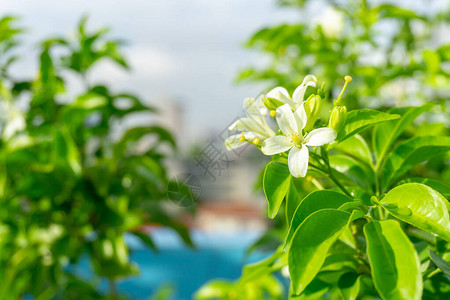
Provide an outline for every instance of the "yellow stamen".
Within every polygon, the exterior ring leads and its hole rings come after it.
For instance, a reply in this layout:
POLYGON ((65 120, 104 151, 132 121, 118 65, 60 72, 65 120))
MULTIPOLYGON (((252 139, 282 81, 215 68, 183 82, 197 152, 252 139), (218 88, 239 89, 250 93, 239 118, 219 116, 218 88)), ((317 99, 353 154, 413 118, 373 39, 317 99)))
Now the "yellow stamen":
POLYGON ((245 142, 245 135, 244 137, 243 133, 239 139, 239 141, 243 142, 244 140, 245 142))
POLYGON ((269 114, 271 117, 275 117, 276 115, 276 110, 271 110, 269 114))
POLYGON ((254 138, 252 141, 252 142, 254 145, 258 145, 260 142, 259 138, 254 138))
POLYGON ((292 137, 292 140, 295 142, 297 142, 299 139, 298 135, 294 134, 292 137))
POLYGON ((350 82, 352 81, 352 77, 348 75, 344 77, 345 81, 350 82))

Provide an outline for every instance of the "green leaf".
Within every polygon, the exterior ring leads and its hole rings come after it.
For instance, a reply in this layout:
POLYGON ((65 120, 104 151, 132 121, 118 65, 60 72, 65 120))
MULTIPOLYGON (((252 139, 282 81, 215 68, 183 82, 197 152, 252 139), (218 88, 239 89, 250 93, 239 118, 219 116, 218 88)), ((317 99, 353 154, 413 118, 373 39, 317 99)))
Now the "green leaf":
POLYGON ((300 295, 290 294, 289 296, 289 300, 300 300, 317 299, 321 299, 325 293, 326 294, 332 287, 332 285, 328 283, 323 281, 316 277, 311 282, 300 295))
POLYGON ((399 7, 395 5, 389 4, 382 4, 375 8, 374 9, 379 13, 379 17, 382 18, 404 19, 406 20, 413 19, 424 19, 416 14, 414 11, 399 7))
POLYGON ((339 290, 342 297, 347 300, 356 300, 360 289, 360 277, 357 273, 353 272, 349 272, 344 274, 339 278, 338 283, 339 290))
POLYGON ((417 178, 408 178, 401 181, 396 185, 399 186, 406 183, 420 183, 426 185, 430 187, 438 192, 446 198, 450 198, 450 187, 447 185, 437 180, 426 178, 421 178, 415 177, 417 178))
POLYGON ((136 232, 132 232, 132 234, 139 238, 144 244, 148 246, 154 251, 158 251, 158 249, 152 238, 151 239, 150 235, 140 232, 134 231, 136 232))
POLYGON ((349 155, 361 161, 367 163, 370 167, 373 164, 371 151, 369 147, 363 137, 358 134, 356 134, 339 143, 334 146, 333 149, 340 151, 349 155))
POLYGON ((287 234, 284 246, 284 250, 287 251, 288 248, 296 231, 298 228, 306 218, 315 212, 322 209, 337 209, 344 204, 352 201, 352 199, 345 195, 341 193, 333 191, 322 190, 320 191, 316 191, 311 193, 302 200, 300 204, 297 208, 292 219, 289 230, 288 234, 287 234))
POLYGON ((108 101, 108 100, 105 96, 97 94, 93 92, 87 92, 89 93, 80 96, 69 106, 71 107, 78 108, 82 109, 91 110, 97 109, 106 105, 107 105, 108 101))
POLYGON ((280 258, 282 261, 285 254, 280 246, 270 257, 263 260, 244 266, 242 271, 242 275, 240 279, 240 283, 242 284, 247 282, 252 281, 266 275, 281 269, 287 263, 284 257, 284 264, 276 263, 280 258))
POLYGON ((80 162, 80 155, 76 145, 67 129, 64 127, 59 130, 55 130, 54 140, 55 144, 55 161, 58 163, 62 162, 68 165, 73 172, 77 175, 81 175, 82 168, 80 162))
POLYGON ((340 173, 340 176, 343 177, 346 182, 345 184, 356 185, 370 191, 373 183, 375 182, 375 176, 372 169, 365 164, 361 163, 354 159, 348 156, 342 155, 330 155, 329 160, 330 166, 335 170, 340 173))
POLYGON ((444 61, 450 61, 450 44, 446 44, 437 49, 437 53, 439 54, 441 60, 444 61))
POLYGON ((435 156, 450 150, 450 137, 440 136, 418 136, 420 137, 415 137, 404 142, 394 149, 394 150, 388 157, 384 166, 382 178, 382 188, 387 189, 398 177, 402 175, 414 166, 435 156))
POLYGON ((270 162, 266 167, 263 179, 263 187, 268 203, 268 214, 270 218, 274 218, 277 214, 283 200, 289 188, 290 178, 290 173, 287 165, 282 163, 276 162, 270 162))
POLYGON ((208 282, 204 285, 198 290, 196 292, 194 296, 194 298, 199 300, 202 299, 218 299, 216 298, 222 299, 226 296, 229 290, 233 288, 233 283, 220 280, 214 280, 209 282, 208 282))
POLYGON ((293 216, 296 210, 302 199, 296 184, 300 185, 301 183, 301 179, 295 178, 292 175, 291 178, 288 191, 286 195, 286 214, 287 224, 290 224, 293 216))
POLYGON ((448 276, 450 277, 450 263, 445 261, 434 252, 430 249, 429 250, 429 255, 434 264, 440 269, 448 276))
POLYGON ((337 139, 340 142, 374 125, 379 123, 394 120, 399 118, 398 115, 386 113, 374 110, 368 109, 361 109, 359 110, 354 110, 349 112, 347 116, 347 120, 343 129, 339 133, 337 139))
POLYGON ((325 260, 327 252, 332 245, 341 234, 346 227, 351 217, 349 213, 333 209, 325 209, 316 212, 309 216, 298 228, 293 236, 288 255, 288 260, 293 290, 295 294, 300 294, 314 278, 319 271, 325 260))
POLYGON ((393 215, 399 219, 423 230, 436 234, 443 239, 450 242, 450 226, 449 213, 447 207, 445 198, 433 189, 425 185, 417 183, 407 183, 396 187, 389 192, 381 201, 382 205, 393 215))
POLYGON ((390 300, 402 299, 406 300, 421 299, 423 284, 420 269, 420 264, 418 256, 412 244, 401 228, 399 223, 395 220, 379 221, 374 220, 364 226, 364 231, 367 241, 367 252, 371 268, 372 277, 376 288, 382 298, 390 300))
POLYGON ((377 168, 383 163, 384 157, 387 153, 390 148, 399 135, 403 132, 406 127, 411 123, 420 115, 431 108, 435 104, 431 103, 428 103, 419 107, 412 107, 394 108, 388 111, 389 113, 396 114, 400 115, 402 117, 397 120, 378 125, 374 128, 373 137, 373 145, 378 161, 377 168))

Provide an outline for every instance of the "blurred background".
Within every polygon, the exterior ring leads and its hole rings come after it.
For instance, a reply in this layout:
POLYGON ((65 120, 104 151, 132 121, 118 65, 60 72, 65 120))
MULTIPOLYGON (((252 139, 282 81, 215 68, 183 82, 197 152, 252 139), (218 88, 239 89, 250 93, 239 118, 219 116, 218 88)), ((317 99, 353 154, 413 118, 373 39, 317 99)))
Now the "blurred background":
MULTIPOLYGON (((353 79, 345 100, 348 108, 367 107, 383 109, 400 105, 418 105, 428 101, 438 103, 432 113, 424 116, 434 134, 446 134, 449 125, 450 65, 450 2, 446 0, 375 1, 357 0, 328 1, 286 0, 97 1, 3 0, 0 7, 0 206, 0 295, 5 299, 188 299, 206 282, 216 278, 235 280, 240 276, 243 265, 265 256, 278 244, 282 225, 266 219, 266 200, 260 189, 260 173, 268 158, 249 146, 226 152, 223 141, 229 136, 228 127, 243 114, 242 101, 282 84, 292 91, 307 74, 314 74, 327 85, 329 110, 347 74, 353 79)), ((303 183, 305 194, 312 189, 311 177, 303 183)), ((277 299, 277 291, 269 291, 269 298, 277 299)), ((440 176, 450 179, 448 168, 440 176)), ((282 286, 285 280, 280 276, 275 280, 282 286)))

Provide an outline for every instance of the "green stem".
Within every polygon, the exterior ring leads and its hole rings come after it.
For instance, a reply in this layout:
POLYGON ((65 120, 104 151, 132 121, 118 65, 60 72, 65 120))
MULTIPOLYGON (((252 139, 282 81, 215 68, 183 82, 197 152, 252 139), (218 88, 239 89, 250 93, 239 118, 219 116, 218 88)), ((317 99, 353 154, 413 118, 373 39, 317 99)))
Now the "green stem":
POLYGON ((328 177, 343 191, 346 195, 352 198, 353 198, 353 197, 349 191, 348 193, 348 191, 334 176, 333 174, 332 176, 331 169, 329 169, 328 177))
POLYGON ((380 197, 380 185, 378 175, 378 173, 376 169, 374 170, 375 172, 375 193, 376 197, 380 197))
POLYGON ((325 164, 327 168, 327 174, 330 179, 348 196, 351 198, 353 198, 353 197, 349 191, 345 188, 343 184, 340 183, 338 179, 334 176, 332 172, 332 168, 330 166, 328 157, 327 153, 323 148, 322 150, 322 155, 321 157, 325 163, 325 164))
POLYGON ((111 279, 110 278, 108 282, 109 284, 109 288, 111 299, 115 300, 118 299, 118 293, 116 284, 115 280, 111 279))

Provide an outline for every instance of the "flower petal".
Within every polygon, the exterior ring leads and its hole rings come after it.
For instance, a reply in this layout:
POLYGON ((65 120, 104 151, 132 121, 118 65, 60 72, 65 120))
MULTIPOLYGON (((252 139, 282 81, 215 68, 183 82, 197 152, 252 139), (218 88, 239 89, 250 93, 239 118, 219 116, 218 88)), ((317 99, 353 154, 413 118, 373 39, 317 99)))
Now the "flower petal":
POLYGON ((276 113, 276 119, 279 126, 282 132, 286 135, 290 135, 297 134, 297 126, 295 118, 293 113, 288 103, 283 105, 277 108, 276 113))
POLYGON ((256 133, 263 136, 265 136, 268 134, 265 132, 265 128, 262 127, 260 123, 259 123, 253 119, 249 118, 241 118, 236 122, 229 127, 230 130, 247 131, 255 132, 256 133))
POLYGON ((267 116, 268 113, 268 109, 265 107, 264 102, 264 98, 265 98, 264 94, 262 94, 258 96, 255 101, 256 101, 257 105, 259 109, 259 112, 261 116, 267 116))
POLYGON ((281 87, 275 87, 266 94, 266 97, 276 99, 284 103, 289 103, 291 100, 290 96, 288 92, 285 88, 281 87))
POLYGON ((309 156, 308 148, 304 145, 301 146, 303 147, 293 147, 289 153, 288 158, 288 164, 290 172, 294 177, 305 177, 306 173, 307 173, 309 156))
POLYGON ((306 136, 304 140, 304 144, 310 146, 321 146, 325 144, 327 144, 335 140, 337 136, 337 134, 336 130, 327 127, 323 127, 323 128, 314 129, 306 136))
POLYGON ((301 103, 303 101, 304 95, 308 86, 316 87, 317 78, 313 75, 307 75, 304 79, 302 83, 297 87, 293 94, 293 98, 292 96, 293 101, 297 103, 301 103))
POLYGON ((227 149, 228 150, 232 150, 238 148, 242 146, 246 143, 246 141, 242 141, 240 140, 242 135, 240 134, 236 134, 229 137, 225 140, 225 145, 227 149))
POLYGON ((297 109, 294 113, 295 121, 296 119, 298 133, 301 134, 303 129, 305 126, 307 122, 307 116, 304 108, 304 104, 302 103, 297 109))
POLYGON ((261 150, 265 155, 272 155, 284 152, 292 148, 293 144, 291 139, 285 136, 279 135, 267 139, 263 141, 262 145, 261 150))
POLYGON ((228 128, 229 131, 233 131, 238 129, 236 128, 238 124, 239 120, 237 120, 231 124, 228 128))
POLYGON ((256 120, 259 122, 263 122, 263 117, 267 114, 267 110, 264 105, 263 102, 263 95, 255 99, 251 98, 246 98, 243 103, 243 107, 245 112, 247 116, 256 120))

